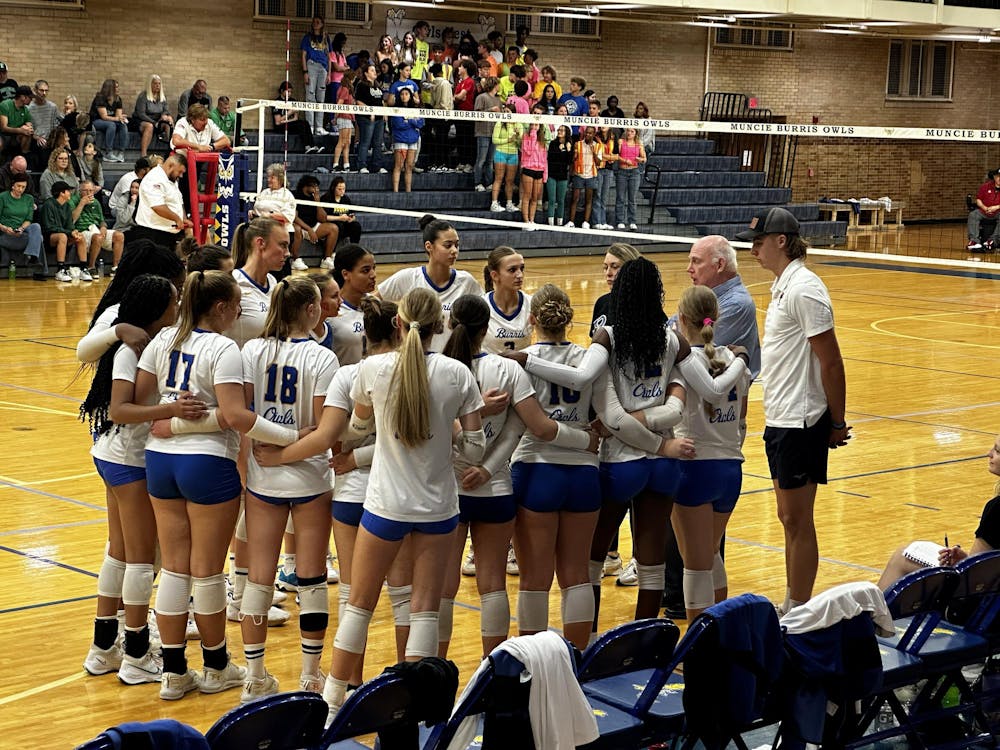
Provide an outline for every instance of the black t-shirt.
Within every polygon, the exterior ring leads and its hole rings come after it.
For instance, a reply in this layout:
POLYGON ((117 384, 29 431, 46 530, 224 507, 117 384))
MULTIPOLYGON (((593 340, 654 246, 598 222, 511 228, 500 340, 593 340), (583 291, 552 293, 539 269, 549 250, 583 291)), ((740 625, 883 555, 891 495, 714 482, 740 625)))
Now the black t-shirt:
POLYGON ((98 107, 104 107, 108 116, 113 116, 116 111, 123 108, 121 97, 116 97, 113 102, 109 103, 98 95, 94 99, 91 105, 89 115, 92 122, 102 119, 97 111, 98 107))
POLYGON ((592 320, 590 330, 590 336, 592 337, 598 327, 609 326, 614 324, 611 316, 612 310, 612 294, 610 292, 596 299, 592 315, 592 320))
POLYGON ((559 181, 568 179, 568 170, 573 158, 573 144, 571 140, 561 144, 557 139, 549 143, 548 152, 549 177, 559 181))
POLYGON ((3 83, 0 83, 0 101, 10 100, 15 98, 17 88, 19 87, 17 81, 11 78, 7 78, 3 83))
POLYGON ((356 85, 354 94, 356 100, 359 104, 363 104, 371 106, 381 106, 382 102, 383 92, 378 81, 370 85, 366 80, 360 80, 356 85))
MULTIPOLYGON (((296 207, 297 217, 309 227, 314 227, 318 221, 318 207, 309 205, 298 204, 296 207)), ((301 190, 294 190, 293 195, 296 199, 301 200, 309 201, 313 200, 311 196, 307 196, 301 190)))
POLYGON ((976 538, 981 539, 993 549, 1000 549, 1000 494, 987 502, 983 509, 980 523, 975 533, 976 538))

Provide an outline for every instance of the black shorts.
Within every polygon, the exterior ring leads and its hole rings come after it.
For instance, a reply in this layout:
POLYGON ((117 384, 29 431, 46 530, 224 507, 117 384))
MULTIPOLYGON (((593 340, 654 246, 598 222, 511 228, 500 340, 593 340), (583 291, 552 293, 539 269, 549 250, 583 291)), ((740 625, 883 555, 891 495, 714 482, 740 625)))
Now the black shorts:
POLYGON ((541 179, 544 173, 543 170, 534 169, 526 168, 522 168, 522 176, 529 177, 533 179, 541 179))
POLYGON ((830 412, 826 411, 812 427, 795 428, 765 427, 764 439, 769 468, 772 480, 777 480, 777 486, 781 489, 796 489, 809 484, 826 484, 829 449, 829 442, 832 420, 830 412))

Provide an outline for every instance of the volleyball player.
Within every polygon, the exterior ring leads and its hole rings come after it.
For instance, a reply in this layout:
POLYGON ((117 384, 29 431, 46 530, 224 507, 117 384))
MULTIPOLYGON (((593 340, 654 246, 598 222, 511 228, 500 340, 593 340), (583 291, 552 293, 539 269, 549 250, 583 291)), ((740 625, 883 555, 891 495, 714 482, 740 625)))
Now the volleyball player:
POLYGON ((335 254, 332 275, 340 287, 341 297, 341 305, 338 315, 330 321, 333 331, 334 351, 342 366, 360 362, 365 352, 365 338, 364 317, 361 307, 362 300, 376 289, 376 260, 370 251, 357 244, 350 244, 341 247, 335 254))
POLYGON ((184 420, 171 425, 175 436, 168 439, 151 436, 146 446, 147 482, 156 520, 163 564, 156 603, 157 619, 163 647, 163 669, 160 698, 175 701, 196 688, 210 694, 243 684, 247 670, 232 663, 225 647, 226 595, 223 567, 239 508, 242 485, 235 461, 239 450, 239 429, 251 438, 281 445, 296 440, 297 432, 256 415, 246 408, 243 391, 243 368, 238 346, 222 333, 232 328, 241 312, 241 291, 232 275, 217 271, 191 273, 185 283, 178 326, 162 330, 143 352, 136 381, 135 404, 170 403, 189 391, 211 409, 218 407, 229 429, 203 434, 183 434, 184 420), (194 615, 202 638, 204 670, 200 677, 187 667, 184 641, 189 599, 193 590, 194 615))
MULTIPOLYGON (((265 670, 264 661, 268 611, 272 602, 274 573, 286 525, 290 516, 296 528, 296 569, 300 615, 302 666, 299 688, 320 693, 324 682, 319 667, 328 620, 328 600, 326 566, 330 533, 331 478, 328 452, 273 469, 260 467, 249 455, 245 507, 249 557, 249 576, 239 614, 248 674, 240 700, 244 703, 278 692, 278 681, 265 670)), ((319 344, 310 336, 324 312, 318 286, 310 277, 289 277, 276 284, 262 336, 248 341, 242 350, 246 400, 256 413, 268 420, 296 430, 314 425, 339 364, 331 349, 319 344)), ((327 277, 326 286, 337 290, 336 283, 327 277)))
MULTIPOLYGON (((86 418, 95 440, 91 453, 98 472, 104 482, 108 504, 108 548, 98 576, 97 614, 94 627, 94 638, 83 667, 93 675, 116 671, 125 685, 161 681, 161 660, 151 647, 147 613, 153 585, 156 525, 146 486, 145 447, 151 419, 174 416, 197 418, 205 415, 205 404, 186 393, 172 403, 153 406, 132 406, 139 357, 131 347, 117 340, 100 359, 88 394, 80 409, 81 418, 86 418), (124 655, 118 643, 118 599, 125 604, 124 655)), ((146 274, 134 278, 116 308, 116 316, 110 324, 137 328, 150 337, 176 321, 178 292, 172 283, 161 276, 146 274)))
POLYGON ((178 251, 184 260, 188 272, 215 270, 220 270, 231 273, 235 267, 235 260, 229 250, 222 246, 213 244, 199 245, 193 237, 187 237, 179 243, 178 251))
MULTIPOLYGON (((443 311, 446 325, 451 306, 456 299, 464 294, 483 294, 483 289, 467 271, 454 269, 459 253, 459 236, 453 225, 428 214, 420 219, 424 248, 428 257, 426 265, 401 269, 379 284, 378 293, 382 298, 398 302, 412 289, 428 289, 438 297, 443 311)), ((432 338, 429 351, 441 352, 449 335, 443 330, 432 338)))
POLYGON ((531 296, 522 291, 525 267, 524 258, 511 247, 499 246, 490 253, 484 268, 485 296, 490 308, 489 330, 482 344, 485 350, 498 353, 505 350, 521 350, 531 343, 532 328, 529 320, 531 296))
POLYGON ((308 277, 316 284, 320 292, 320 315, 315 327, 309 331, 309 336, 323 347, 331 351, 333 350, 334 335, 332 326, 330 321, 338 316, 341 304, 340 288, 338 283, 326 272, 313 272, 308 277))
POLYGON ((452 562, 447 569, 439 621, 440 656, 445 656, 451 639, 454 601, 459 585, 459 566, 467 530, 471 530, 475 556, 477 586, 481 601, 481 633, 485 655, 507 638, 510 624, 510 606, 506 591, 505 568, 517 510, 511 483, 509 459, 526 427, 537 440, 572 450, 589 450, 596 453, 597 437, 592 433, 567 427, 544 414, 535 396, 535 389, 527 376, 515 363, 482 350, 492 326, 491 308, 482 297, 465 295, 456 300, 452 308, 450 324, 453 331, 443 353, 471 368, 482 392, 495 389, 511 394, 512 408, 483 420, 487 445, 485 458, 478 464, 455 458, 455 472, 459 487, 460 523, 453 547, 452 562))

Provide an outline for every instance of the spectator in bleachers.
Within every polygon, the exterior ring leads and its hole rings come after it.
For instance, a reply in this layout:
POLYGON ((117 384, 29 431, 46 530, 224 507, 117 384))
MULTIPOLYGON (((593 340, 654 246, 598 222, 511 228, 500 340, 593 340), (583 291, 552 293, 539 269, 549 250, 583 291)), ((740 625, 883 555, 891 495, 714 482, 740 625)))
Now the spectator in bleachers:
MULTIPOLYGON (((487 186, 493 184, 493 163, 494 145, 492 139, 493 125, 487 121, 475 121, 474 130, 477 146, 477 153, 474 168, 474 179, 476 191, 481 192, 488 190, 487 186)), ((475 98, 475 111, 501 112, 502 105, 498 96, 499 81, 494 75, 483 78, 481 84, 482 92, 475 98)))
POLYGON ((174 123, 169 107, 160 76, 153 74, 150 79, 145 90, 140 92, 136 100, 130 126, 140 132, 140 155, 145 158, 155 131, 158 141, 165 143, 169 143, 174 123))
POLYGON ((398 91, 402 88, 409 88, 415 99, 419 100, 420 87, 418 82, 414 81, 411 77, 412 65, 404 62, 396 65, 396 77, 389 87, 388 91, 384 96, 383 100, 386 106, 395 106, 398 91))
MULTIPOLYGON (((9 190, 0 193, 0 248, 17 253, 22 253, 30 259, 39 260, 42 250, 42 235, 40 226, 32 221, 35 208, 35 200, 28 190, 28 175, 22 172, 13 175, 9 190)), ((12 259, 12 252, 6 255, 12 259)))
POLYGON ((571 116, 584 116, 589 110, 589 104, 583 92, 586 87, 586 81, 581 77, 575 76, 570 79, 569 92, 564 92, 560 98, 558 103, 566 105, 567 113, 571 116))
MULTIPOLYGON (((400 43, 396 44, 396 63, 407 62, 414 66, 417 60, 416 35, 411 31, 405 33, 400 43)), ((423 66, 420 67, 422 72, 423 66)))
MULTIPOLYGON (((358 131, 358 164, 361 173, 377 172, 386 173, 382 165, 382 144, 385 121, 383 115, 358 115, 354 118, 358 131)), ((355 98, 357 103, 372 106, 382 106, 383 93, 377 82, 377 71, 374 63, 369 62, 365 67, 359 70, 360 77, 355 87, 355 98)))
POLYGON ((544 83, 540 94, 537 98, 537 104, 541 105, 544 109, 546 114, 550 115, 555 114, 558 104, 558 95, 553 84, 549 83, 544 83))
MULTIPOLYGON (((292 109, 285 110, 272 108, 272 121, 274 130, 282 132, 286 129, 289 136, 299 136, 303 144, 305 153, 318 153, 322 151, 322 147, 318 147, 314 145, 312 129, 306 121, 301 118, 301 114, 298 110, 292 109)), ((290 81, 283 81, 279 86, 277 99, 287 101, 292 100, 293 87, 290 81)))
POLYGON ((198 79, 192 86, 192 87, 181 94, 178 101, 177 120, 185 117, 189 107, 194 104, 201 104, 210 110, 212 105, 212 98, 207 92, 207 85, 206 81, 202 79, 198 79))
MULTIPOLYGON (((588 104, 587 115, 595 118, 600 116, 600 102, 595 98, 588 98, 588 104)), ((600 136, 600 132, 598 132, 598 136, 600 136)))
POLYGON ((389 60, 384 60, 377 64, 378 70, 378 75, 377 82, 383 93, 383 103, 387 104, 386 98, 390 89, 396 78, 396 71, 389 60))
POLYGON ((427 77, 425 72, 430 64, 430 46, 427 40, 430 32, 430 26, 427 21, 421 20, 416 23, 413 28, 413 33, 415 37, 414 46, 415 53, 413 63, 413 74, 414 78, 421 80, 427 77))
MULTIPOLYGON (((997 220, 1000 216, 1000 170, 990 170, 987 181, 980 186, 975 197, 975 208, 969 213, 967 221, 967 231, 969 239, 967 249, 971 251, 978 250, 983 247, 979 240, 981 220, 984 218, 997 220)), ((985 243, 986 251, 992 251, 995 245, 1000 245, 1000 221, 997 221, 992 235, 985 243)))
MULTIPOLYGON (((430 121, 429 126, 430 134, 428 156, 431 171, 447 171, 449 151, 447 140, 450 126, 450 121, 441 117, 436 117, 430 121)), ((454 102, 452 84, 444 77, 442 66, 436 62, 429 69, 433 78, 431 82, 431 108, 442 112, 454 110, 454 102)))
POLYGON ((123 200, 119 202, 114 210, 115 220, 114 229, 119 232, 123 233, 127 232, 135 226, 135 217, 141 180, 137 178, 132 180, 129 186, 127 200, 123 200))
MULTIPOLYGON (((338 133, 338 138, 334 153, 332 169, 336 171, 341 170, 341 159, 343 163, 342 167, 344 171, 350 171, 351 167, 350 160, 350 148, 355 126, 355 114, 347 112, 338 112, 336 116, 336 125, 338 133)), ((354 70, 348 70, 344 75, 342 82, 337 94, 337 103, 345 105, 355 105, 354 90, 356 76, 354 70)))
POLYGON ((56 281, 71 281, 72 277, 67 269, 66 258, 68 249, 71 245, 75 248, 77 261, 80 268, 85 268, 86 256, 86 242, 82 233, 76 229, 69 201, 75 189, 65 181, 56 181, 49 186, 49 197, 41 206, 40 221, 44 247, 55 248, 57 264, 56 281))
POLYGON ((48 152, 44 150, 48 147, 48 136, 57 123, 59 116, 58 109, 54 103, 48 100, 49 86, 47 81, 41 79, 35 82, 32 101, 28 106, 34 130, 33 138, 39 151, 44 151, 44 159, 48 159, 48 152))
MULTIPOLYGON (((622 118, 626 117, 624 111, 620 109, 618 97, 612 94, 606 99, 606 108, 600 112, 600 117, 617 118, 622 118)), ((621 132, 619 132, 619 137, 621 136, 621 132)))
MULTIPOLYGON (((597 134, 597 140, 602 144, 602 154, 597 165, 597 178, 595 186, 592 213, 594 229, 612 230, 609 213, 612 208, 611 197, 611 188, 616 179, 616 170, 618 159, 619 142, 615 129, 606 127, 599 127, 597 134)), ((591 102, 592 108, 596 102, 591 102)))
POLYGON ((477 52, 478 42, 470 32, 466 31, 462 35, 459 42, 457 50, 457 59, 470 59, 475 61, 477 57, 477 52))
POLYGON ((48 139, 50 154, 64 150, 69 153, 71 168, 77 180, 79 179, 80 171, 79 163, 77 155, 72 149, 70 143, 70 137, 68 132, 62 125, 58 125, 50 133, 48 139))
POLYGON ((295 225, 296 211, 295 197, 286 186, 286 174, 284 165, 280 163, 272 163, 265 169, 267 187, 259 192, 249 213, 250 218, 262 216, 276 220, 284 226, 289 235, 291 269, 297 271, 307 270, 307 266, 298 256, 298 244, 296 240, 296 229, 295 225))
MULTIPOLYGON (((523 56, 524 52, 528 49, 528 41, 530 34, 530 30, 528 26, 524 25, 520 25, 516 27, 516 32, 515 46, 519 49, 519 54, 523 56)), ((523 62, 521 59, 519 62, 523 62)))
MULTIPOLYGON (((518 47, 511 45, 506 50, 504 60, 500 65, 500 71, 501 79, 510 77, 514 68, 518 63, 518 59, 520 56, 520 51, 518 47)), ((501 85, 501 98, 505 98, 505 94, 509 95, 512 91, 513 79, 510 80, 510 87, 501 85)))
MULTIPOLYGON (((300 43, 301 64, 307 102, 326 102, 326 90, 331 70, 330 63, 331 40, 325 31, 325 21, 321 16, 313 15, 310 32, 304 35, 300 43)), ((306 111, 305 120, 312 130, 313 134, 319 136, 328 134, 322 125, 323 112, 306 111)))
POLYGON ((533 49, 529 48, 524 51, 522 58, 526 74, 525 79, 529 86, 529 90, 528 99, 534 99, 534 93, 536 85, 541 81, 541 73, 536 63, 539 54, 533 49))
POLYGON ((98 188, 90 180, 82 180, 77 192, 71 196, 69 203, 76 228, 83 235, 85 246, 89 248, 88 265, 93 275, 101 249, 112 251, 112 269, 116 271, 124 246, 124 238, 121 232, 117 232, 108 228, 101 205, 96 196, 98 188))
MULTIPOLYGON (((19 155, 14 157, 0 168, 0 192, 5 192, 10 190, 14 182, 14 178, 18 175, 27 173, 28 167, 25 157, 19 155)), ((27 190, 30 194, 30 183, 27 190)))
POLYGON ((593 203, 593 197, 597 182, 597 169, 603 155, 603 146, 596 138, 595 127, 587 127, 582 130, 583 135, 575 144, 572 166, 572 194, 567 219, 564 225, 571 228, 575 226, 577 206, 582 192, 584 199, 584 211, 581 228, 589 230, 593 203))
POLYGON ((456 63, 458 58, 458 35, 453 27, 448 26, 442 29, 441 40, 444 62, 451 64, 456 63))
POLYGON ((499 67, 504 61, 504 36, 502 32, 495 30, 486 35, 491 47, 491 55, 499 67))
MULTIPOLYGON (((337 204, 334 208, 327 209, 327 220, 337 224, 340 240, 355 244, 360 242, 362 228, 353 211, 348 207, 352 204, 346 193, 346 182, 343 177, 338 176, 333 179, 330 186, 321 199, 322 203, 337 204)), ((333 257, 331 256, 322 262, 322 267, 327 270, 333 270, 333 257)))
POLYGON ((18 154, 27 155, 31 154, 34 147, 34 130, 30 111, 28 106, 33 97, 31 89, 26 86, 21 86, 16 89, 14 97, 0 102, 0 135, 3 139, 2 157, 5 161, 18 154))
POLYGON ((546 183, 547 209, 547 219, 549 225, 562 225, 564 221, 564 215, 566 207, 566 196, 569 174, 573 157, 573 143, 571 129, 565 125, 559 125, 555 137, 548 146, 548 161, 549 171, 546 183))
MULTIPOLYGON (((522 219, 527 229, 534 229, 534 220, 543 189, 548 177, 548 156, 549 128, 544 125, 533 123, 525 128, 521 139, 520 148, 521 181, 520 188, 520 198, 522 219)), ((539 108, 536 113, 541 113, 539 108)))
POLYGON ((89 116, 96 131, 103 134, 105 158, 110 162, 124 162, 124 151, 127 145, 128 131, 127 127, 128 119, 123 111, 122 99, 119 94, 119 83, 113 79, 106 79, 102 84, 100 91, 96 94, 90 108, 89 116))
MULTIPOLYGON (((458 74, 458 81, 455 87, 453 96, 456 110, 470 112, 475 110, 476 88, 476 77, 477 69, 474 62, 469 59, 463 59, 457 64, 458 74)), ((472 120, 459 118, 455 123, 458 155, 458 170, 468 173, 473 172, 473 164, 475 160, 476 146, 474 138, 475 127, 472 120)))
MULTIPOLYGON (((638 190, 643 166, 647 159, 645 149, 639 138, 635 128, 626 128, 624 136, 618 147, 615 219, 618 229, 623 229, 628 225, 629 230, 634 231, 638 229, 636 222, 638 190)), ((729 343, 720 340, 721 344, 729 343)))
POLYGON ((224 95, 217 98, 217 106, 212 109, 209 114, 210 118, 229 139, 232 144, 240 144, 243 140, 243 136, 242 131, 237 138, 236 129, 236 113, 232 111, 231 102, 229 97, 224 95))
MULTIPOLYGON (((655 132, 654 128, 644 127, 640 129, 639 136, 648 157, 653 155, 655 151, 655 132)), ((636 105, 634 117, 638 119, 649 119, 649 111, 647 106, 644 102, 640 101, 636 105)))
POLYGON ((103 185, 103 177, 102 158, 96 146, 93 135, 85 136, 82 154, 79 160, 80 172, 80 181, 89 180, 98 185, 103 185))
POLYGON ((499 65, 490 53, 490 47, 488 43, 484 41, 477 42, 477 61, 485 61, 488 67, 488 71, 487 76, 499 78, 499 65))
POLYGON ((70 93, 64 99, 62 116, 59 125, 67 131, 69 139, 69 147, 78 157, 82 152, 83 141, 82 137, 90 128, 90 117, 85 113, 79 112, 78 99, 70 93))
POLYGON ((528 114, 530 110, 530 106, 527 97, 529 90, 528 84, 525 80, 518 78, 514 84, 513 92, 507 98, 507 105, 513 105, 514 111, 520 114, 528 114))
POLYGON ((558 101, 562 95, 562 88, 556 79, 557 74, 554 68, 550 65, 546 65, 541 68, 541 76, 540 80, 536 82, 532 97, 536 99, 541 99, 545 87, 551 85, 555 92, 555 100, 558 101))
POLYGON ((445 60, 444 47, 440 42, 430 43, 430 64, 440 64, 442 68, 442 73, 444 78, 451 82, 455 81, 455 73, 456 67, 445 60))
POLYGON ((148 157, 141 157, 134 163, 134 169, 122 176, 118 181, 112 191, 109 200, 109 207, 116 216, 122 204, 127 203, 131 184, 135 180, 141 180, 148 173, 151 167, 148 157))
POLYGON ((18 85, 17 81, 9 77, 7 64, 0 61, 0 102, 6 101, 14 98, 18 85))
MULTIPOLYGON (((323 207, 299 204, 294 222, 296 233, 292 253, 297 259, 302 240, 307 239, 324 253, 324 258, 331 258, 339 238, 339 225, 329 220, 327 213, 323 207)), ((312 175, 304 175, 299 180, 293 195, 297 200, 316 202, 321 202, 319 179, 312 175)))
MULTIPOLYGON (((514 179, 518 168, 518 152, 523 131, 521 123, 501 121, 496 123, 493 128, 492 139, 494 146, 494 179, 492 187, 492 193, 491 212, 498 213, 503 211, 514 212, 516 208, 513 202, 514 179), (506 206, 502 206, 499 202, 499 195, 501 184, 503 184, 506 198, 506 206)), ((508 106, 509 111, 513 112, 513 108, 508 106)))
POLYGON ((79 186, 79 181, 72 167, 69 150, 64 149, 52 150, 49 158, 47 167, 40 177, 39 184, 39 194, 56 197, 51 188, 58 182, 67 183, 73 190, 79 186))
MULTIPOLYGON (((398 66, 401 61, 398 54, 396 46, 393 39, 390 35, 386 34, 381 37, 375 52, 375 58, 376 62, 380 62, 384 59, 390 60, 394 66, 398 66)), ((412 64, 412 60, 409 62, 412 64)))
MULTIPOLYGON (((423 118, 416 116, 392 116, 390 120, 391 138, 394 157, 394 164, 392 172, 392 186, 393 192, 398 192, 400 174, 403 173, 405 193, 411 192, 413 170, 419 145, 420 131, 424 124, 423 118)), ((418 103, 411 89, 404 87, 399 90, 397 106, 404 108, 416 108, 418 103)))
MULTIPOLYGON (((327 102, 334 103, 338 101, 338 94, 346 74, 350 69, 344 48, 347 42, 347 35, 342 32, 337 32, 331 42, 329 56, 330 71, 327 84, 326 97, 327 102)), ((324 119, 329 124, 334 122, 336 116, 330 115, 324 119)))

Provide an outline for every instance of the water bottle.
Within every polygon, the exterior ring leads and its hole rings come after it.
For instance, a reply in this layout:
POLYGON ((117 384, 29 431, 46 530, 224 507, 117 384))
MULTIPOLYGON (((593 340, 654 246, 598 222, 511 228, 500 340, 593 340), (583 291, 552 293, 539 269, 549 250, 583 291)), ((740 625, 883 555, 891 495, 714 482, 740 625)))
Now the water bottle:
POLYGON ((12 258, 9 263, 8 270, 8 279, 13 282, 16 278, 17 271, 15 262, 12 258))
POLYGON ((98 262, 97 267, 97 275, 98 279, 103 279, 105 275, 105 265, 102 257, 98 262))

